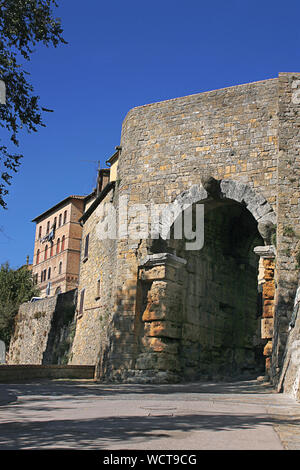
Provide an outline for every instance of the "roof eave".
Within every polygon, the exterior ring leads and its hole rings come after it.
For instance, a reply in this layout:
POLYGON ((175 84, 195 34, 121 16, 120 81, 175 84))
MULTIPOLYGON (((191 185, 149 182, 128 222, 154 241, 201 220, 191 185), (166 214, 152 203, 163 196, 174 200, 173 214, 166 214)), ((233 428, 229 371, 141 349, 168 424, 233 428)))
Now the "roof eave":
POLYGON ((98 206, 100 203, 109 192, 110 190, 114 188, 115 184, 115 181, 113 181, 108 183, 87 210, 80 218, 78 221, 82 226, 90 216, 98 206))
POLYGON ((65 204, 68 200, 77 199, 84 200, 90 196, 91 195, 86 195, 88 196, 69 196, 64 199, 47 210, 38 216, 31 220, 31 222, 38 222, 48 214, 49 214, 55 210, 56 210, 61 206, 65 204))

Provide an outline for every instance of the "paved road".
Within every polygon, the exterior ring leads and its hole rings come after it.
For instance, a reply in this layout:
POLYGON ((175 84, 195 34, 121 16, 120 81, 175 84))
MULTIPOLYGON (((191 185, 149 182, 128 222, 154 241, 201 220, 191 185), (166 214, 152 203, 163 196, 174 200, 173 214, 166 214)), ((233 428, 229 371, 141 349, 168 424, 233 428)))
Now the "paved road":
POLYGON ((42 380, 29 383, 0 384, 0 450, 9 449, 69 449, 86 450, 116 449, 171 450, 271 450, 300 449, 300 404, 284 394, 277 394, 266 384, 254 381, 223 383, 200 383, 180 385, 101 385, 91 381, 57 380, 42 380))

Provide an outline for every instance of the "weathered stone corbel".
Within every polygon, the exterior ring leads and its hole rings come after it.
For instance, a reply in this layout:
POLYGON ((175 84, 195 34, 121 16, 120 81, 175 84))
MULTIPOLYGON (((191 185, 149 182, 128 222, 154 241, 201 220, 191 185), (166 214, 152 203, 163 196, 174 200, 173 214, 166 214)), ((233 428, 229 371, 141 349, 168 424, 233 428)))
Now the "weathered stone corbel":
POLYGON ((159 265, 166 264, 170 265, 174 267, 179 267, 186 264, 188 262, 184 259, 179 257, 171 253, 156 253, 151 255, 147 255, 143 260, 141 260, 140 266, 155 266, 159 265))
POLYGON ((254 248, 254 253, 264 259, 274 259, 276 256, 276 249, 274 245, 268 245, 266 246, 258 246, 254 248))
POLYGON ((144 280, 167 279, 172 280, 172 281, 176 280, 176 270, 186 264, 186 260, 175 255, 170 253, 157 253, 155 254, 148 255, 140 262, 139 275, 139 279, 144 280))
POLYGON ((210 176, 211 177, 203 178, 202 181, 202 185, 203 187, 206 191, 208 195, 215 199, 219 199, 221 196, 220 181, 215 179, 214 177, 210 176))
POLYGON ((276 232, 276 225, 271 222, 273 221, 267 220, 265 221, 258 221, 258 230, 263 239, 267 246, 271 246, 275 249, 274 245, 272 245, 272 238, 273 236, 276 232))

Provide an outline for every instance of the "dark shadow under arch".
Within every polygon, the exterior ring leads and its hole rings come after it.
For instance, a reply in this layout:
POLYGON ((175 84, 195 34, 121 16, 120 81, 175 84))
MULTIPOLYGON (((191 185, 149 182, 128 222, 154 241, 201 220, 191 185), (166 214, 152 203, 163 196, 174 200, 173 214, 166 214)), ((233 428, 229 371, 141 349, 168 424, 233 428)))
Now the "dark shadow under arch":
POLYGON ((258 230, 257 221, 244 204, 228 199, 215 199, 208 198, 203 202, 205 215, 204 222, 204 247, 200 250, 186 250, 186 240, 171 239, 166 241, 170 252, 187 262, 178 270, 179 282, 182 287, 182 311, 181 322, 182 332, 179 349, 179 359, 184 380, 192 380, 211 377, 256 376, 264 372, 263 341, 260 334, 260 321, 261 317, 258 280, 259 258, 253 251, 254 247, 265 244, 258 230))

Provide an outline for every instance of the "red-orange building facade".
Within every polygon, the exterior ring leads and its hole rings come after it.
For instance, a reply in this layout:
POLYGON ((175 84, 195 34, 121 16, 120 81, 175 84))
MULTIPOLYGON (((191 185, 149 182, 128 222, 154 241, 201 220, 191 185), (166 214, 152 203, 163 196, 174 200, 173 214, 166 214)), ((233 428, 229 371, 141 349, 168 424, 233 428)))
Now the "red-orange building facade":
POLYGON ((66 198, 34 219, 33 220, 36 224, 36 228, 33 263, 32 271, 35 282, 39 288, 41 297, 50 296, 68 291, 77 287, 78 283, 80 256, 82 229, 79 220, 83 213, 86 196, 81 196, 73 195, 66 198))

